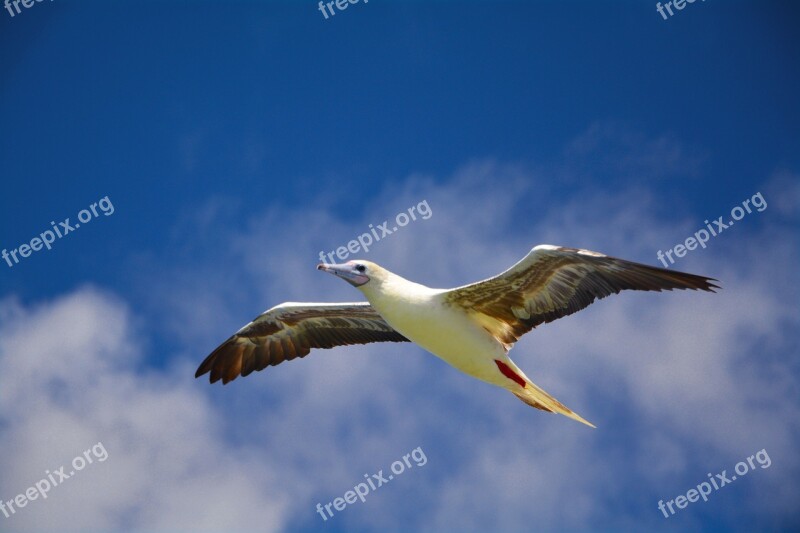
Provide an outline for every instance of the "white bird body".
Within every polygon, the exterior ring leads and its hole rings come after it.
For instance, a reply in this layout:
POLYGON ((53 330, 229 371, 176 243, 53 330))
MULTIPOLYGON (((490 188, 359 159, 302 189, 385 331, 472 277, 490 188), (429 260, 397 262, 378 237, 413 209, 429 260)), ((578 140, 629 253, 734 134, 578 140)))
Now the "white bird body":
POLYGON ((368 300, 389 325, 408 339, 449 364, 467 374, 487 382, 504 387, 509 380, 497 372, 497 368, 493 360, 499 358, 507 358, 505 349, 500 342, 467 315, 462 309, 446 305, 442 296, 447 290, 430 288, 407 280, 383 269, 390 281, 381 285, 379 290, 374 286, 365 285, 363 291, 368 300))
POLYGON ((541 410, 559 413, 594 427, 531 381, 507 355, 519 337, 537 326, 579 311, 598 299, 626 289, 656 291, 678 289, 697 289, 713 292, 716 287, 710 278, 643 265, 580 249, 540 245, 506 271, 492 278, 453 289, 434 289, 408 280, 368 261, 350 261, 341 265, 320 264, 318 268, 343 278, 362 292, 369 301, 331 304, 311 303, 285 303, 264 312, 232 336, 205 359, 196 372, 196 378, 208 372, 212 383, 221 379, 224 383, 257 370, 308 354, 311 349, 375 342, 412 342, 468 375, 510 391, 527 404, 541 410))
POLYGON ((507 355, 510 346, 506 346, 480 322, 486 319, 484 315, 468 313, 463 307, 451 304, 446 297, 453 289, 434 289, 405 279, 373 263, 369 263, 372 281, 379 281, 358 286, 372 306, 391 327, 416 344, 457 369, 473 377, 508 390, 530 405, 538 408, 560 413, 590 426, 594 426, 556 400, 532 382, 507 355))

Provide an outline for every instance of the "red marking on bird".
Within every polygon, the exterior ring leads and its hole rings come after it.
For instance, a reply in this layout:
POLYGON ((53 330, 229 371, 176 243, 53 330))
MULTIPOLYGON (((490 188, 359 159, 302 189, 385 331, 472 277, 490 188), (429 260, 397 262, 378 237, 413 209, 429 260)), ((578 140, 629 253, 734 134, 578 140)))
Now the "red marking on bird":
POLYGON ((525 380, 513 371, 508 365, 501 361, 495 359, 495 362, 499 369, 502 374, 506 377, 514 381, 522 387, 525 388, 526 384, 525 380))

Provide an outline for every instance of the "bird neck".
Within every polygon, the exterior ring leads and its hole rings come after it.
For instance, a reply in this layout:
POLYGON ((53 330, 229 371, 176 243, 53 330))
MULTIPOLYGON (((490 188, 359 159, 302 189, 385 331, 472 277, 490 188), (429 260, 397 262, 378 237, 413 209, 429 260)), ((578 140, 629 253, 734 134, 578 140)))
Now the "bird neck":
POLYGON ((394 274, 390 274, 376 284, 369 283, 360 288, 370 302, 377 308, 388 303, 418 303, 429 300, 432 296, 441 292, 441 290, 433 289, 421 284, 413 282, 394 274))

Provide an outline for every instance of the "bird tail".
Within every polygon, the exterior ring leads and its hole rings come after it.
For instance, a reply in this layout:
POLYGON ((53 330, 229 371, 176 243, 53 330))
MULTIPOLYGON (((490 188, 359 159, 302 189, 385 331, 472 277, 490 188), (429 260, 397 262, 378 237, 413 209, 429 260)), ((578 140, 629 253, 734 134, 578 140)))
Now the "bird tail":
POLYGON ((526 404, 541 410, 561 414, 594 428, 596 427, 568 408, 530 380, 511 359, 506 357, 494 360, 501 374, 510 380, 499 384, 511 392, 526 404))
POLYGON ((528 379, 526 379, 526 384, 524 388, 510 391, 516 396, 525 403, 535 408, 542 410, 561 414, 594 428, 595 426, 562 404, 552 396, 528 379))

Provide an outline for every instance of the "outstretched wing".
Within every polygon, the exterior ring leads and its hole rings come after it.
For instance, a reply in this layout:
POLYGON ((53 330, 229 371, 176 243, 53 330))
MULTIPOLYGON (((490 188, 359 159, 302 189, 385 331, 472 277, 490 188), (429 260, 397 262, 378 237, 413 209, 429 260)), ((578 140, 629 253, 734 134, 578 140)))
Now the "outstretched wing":
POLYGON ((526 257, 498 276, 448 291, 443 296, 448 304, 460 306, 508 348, 524 334, 537 326, 574 313, 588 306, 596 300, 624 290, 659 291, 677 289, 688 289, 710 291, 719 287, 710 282, 715 279, 645 265, 611 257, 593 251, 539 244, 526 257))
POLYGON ((210 372, 210 383, 223 379, 223 385, 234 379, 282 362, 307 355, 312 348, 331 348, 336 346, 377 342, 409 342, 406 338, 390 327, 368 302, 340 303, 301 303, 287 302, 267 310, 237 332, 211 353, 197 369, 196 378, 210 372))

